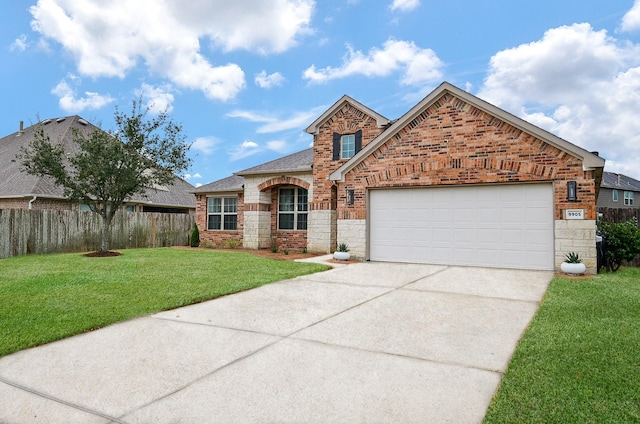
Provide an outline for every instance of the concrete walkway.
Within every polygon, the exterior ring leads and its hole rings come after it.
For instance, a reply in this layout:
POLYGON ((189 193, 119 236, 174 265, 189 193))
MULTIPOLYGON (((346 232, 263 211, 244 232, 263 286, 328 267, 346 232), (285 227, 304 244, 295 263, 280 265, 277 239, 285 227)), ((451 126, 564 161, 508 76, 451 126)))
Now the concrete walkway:
POLYGON ((0 358, 0 422, 15 423, 322 423, 385 422, 390 423, 480 422, 518 341, 533 316, 553 274, 546 272, 385 263, 359 263, 312 275, 284 281, 215 300, 130 321, 0 358))

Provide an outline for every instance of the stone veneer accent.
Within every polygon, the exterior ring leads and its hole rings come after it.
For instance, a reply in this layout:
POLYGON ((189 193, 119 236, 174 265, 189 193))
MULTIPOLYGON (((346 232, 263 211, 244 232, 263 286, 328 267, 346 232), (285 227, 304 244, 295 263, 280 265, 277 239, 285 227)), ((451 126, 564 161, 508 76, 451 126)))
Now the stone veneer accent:
POLYGON ((308 231, 277 231, 277 211, 278 205, 277 192, 278 188, 290 186, 301 187, 308 190, 309 202, 313 195, 312 176, 311 172, 287 175, 251 175, 245 176, 245 214, 243 247, 257 249, 271 247, 272 242, 276 242, 280 249, 288 248, 299 249, 307 247, 308 231))
POLYGON ((311 210, 309 213, 307 244, 308 250, 312 252, 325 252, 327 253, 335 251, 337 244, 336 210, 311 210))
POLYGON ((366 245, 367 241, 366 220, 364 219, 337 219, 337 227, 338 231, 337 238, 338 243, 344 243, 348 244, 352 258, 354 259, 363 260, 366 258, 366 245))
POLYGON ((555 220, 555 265, 556 271, 560 271, 560 265, 564 260, 566 254, 572 251, 578 253, 586 267, 586 272, 590 274, 597 274, 597 259, 595 233, 596 231, 596 220, 555 220))
POLYGON ((271 213, 270 211, 245 211, 244 216, 244 229, 243 246, 246 248, 257 249, 269 247, 271 235, 270 219, 271 213))

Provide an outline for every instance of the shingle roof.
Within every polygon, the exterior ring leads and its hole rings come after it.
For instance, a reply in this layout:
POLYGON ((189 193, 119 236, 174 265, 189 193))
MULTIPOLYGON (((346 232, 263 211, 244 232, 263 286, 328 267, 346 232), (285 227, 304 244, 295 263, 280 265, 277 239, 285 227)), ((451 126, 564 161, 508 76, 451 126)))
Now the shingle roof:
POLYGON ((603 179, 601 185, 603 187, 609 188, 626 190, 633 191, 640 191, 640 181, 636 180, 632 178, 622 174, 618 174, 610 172, 603 172, 603 179))
MULTIPOLYGON (((61 143, 66 151, 73 154, 77 151, 77 147, 73 141, 73 128, 87 134, 100 129, 79 116, 75 115, 66 117, 46 119, 0 139, 0 197, 9 198, 19 198, 35 196, 58 199, 64 199, 63 188, 54 184, 50 178, 31 175, 21 171, 19 161, 15 160, 22 147, 27 147, 34 138, 35 132, 40 124, 51 141, 61 143)), ((138 196, 130 200, 161 206, 175 206, 195 208, 195 197, 190 191, 194 186, 176 176, 174 183, 163 189, 146 189, 148 199, 138 196)))
POLYGON ((199 187, 191 191, 194 193, 225 192, 239 192, 243 191, 244 182, 244 178, 238 175, 234 175, 220 180, 215 181, 199 187))
POLYGON ((313 161, 313 148, 304 150, 248 169, 235 173, 235 175, 241 176, 245 175, 266 174, 282 173, 301 172, 311 172, 313 161))

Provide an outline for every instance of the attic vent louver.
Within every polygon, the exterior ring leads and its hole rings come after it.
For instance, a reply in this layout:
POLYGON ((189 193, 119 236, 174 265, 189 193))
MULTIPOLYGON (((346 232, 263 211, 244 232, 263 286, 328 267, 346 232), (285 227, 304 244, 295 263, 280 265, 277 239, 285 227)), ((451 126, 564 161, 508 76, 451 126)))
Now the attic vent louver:
POLYGON ((58 123, 62 122, 67 118, 64 117, 56 119, 57 124, 58 123))
POLYGON ((78 118, 78 123, 82 124, 80 125, 86 125, 84 126, 88 125, 88 122, 85 120, 81 118, 79 120, 78 118))

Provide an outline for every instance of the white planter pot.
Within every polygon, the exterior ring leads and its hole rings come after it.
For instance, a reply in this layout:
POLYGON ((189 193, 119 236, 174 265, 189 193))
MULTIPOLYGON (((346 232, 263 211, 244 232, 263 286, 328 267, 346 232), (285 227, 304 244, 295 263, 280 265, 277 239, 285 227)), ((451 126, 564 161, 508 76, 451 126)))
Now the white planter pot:
POLYGON ((571 263, 563 262, 561 265, 561 270, 566 273, 568 274, 577 275, 582 274, 585 272, 586 268, 585 264, 581 263, 571 263))
POLYGON ((350 253, 348 252, 342 252, 336 251, 335 253, 334 251, 333 258, 336 260, 345 260, 345 261, 350 259, 350 253))

